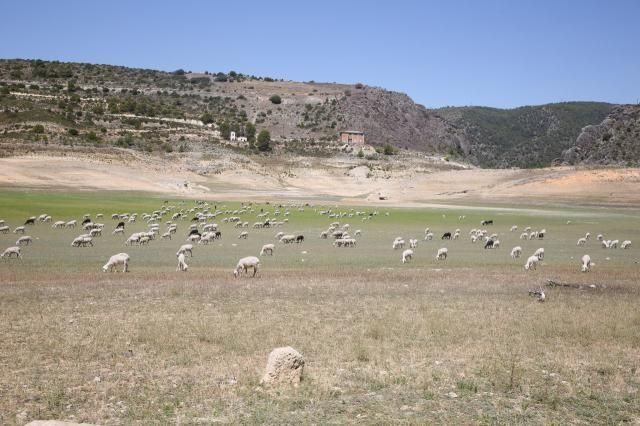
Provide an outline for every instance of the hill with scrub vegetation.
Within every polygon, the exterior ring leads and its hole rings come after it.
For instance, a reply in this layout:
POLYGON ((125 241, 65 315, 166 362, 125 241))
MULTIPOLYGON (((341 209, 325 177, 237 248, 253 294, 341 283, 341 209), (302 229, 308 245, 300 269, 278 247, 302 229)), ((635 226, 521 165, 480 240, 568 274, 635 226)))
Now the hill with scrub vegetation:
POLYGON ((508 109, 477 107, 457 107, 430 109, 416 103, 405 94, 366 85, 287 81, 237 72, 189 72, 181 69, 171 72, 106 65, 18 59, 0 61, 0 155, 58 146, 88 146, 96 149, 117 147, 161 154, 212 150, 221 145, 240 154, 269 153, 273 155, 285 153, 324 157, 344 153, 344 146, 338 142, 340 130, 359 130, 365 133, 367 142, 379 151, 370 156, 382 156, 404 150, 412 150, 491 168, 547 166, 560 161, 636 164, 640 154, 625 147, 637 145, 638 120, 624 121, 630 129, 622 139, 618 136, 585 146, 586 133, 622 108, 599 102, 572 102, 508 109), (240 143, 229 143, 231 132, 247 140, 240 143), (598 150, 613 143, 606 156, 598 156, 598 150), (624 147, 624 157, 611 154, 618 146, 624 147))

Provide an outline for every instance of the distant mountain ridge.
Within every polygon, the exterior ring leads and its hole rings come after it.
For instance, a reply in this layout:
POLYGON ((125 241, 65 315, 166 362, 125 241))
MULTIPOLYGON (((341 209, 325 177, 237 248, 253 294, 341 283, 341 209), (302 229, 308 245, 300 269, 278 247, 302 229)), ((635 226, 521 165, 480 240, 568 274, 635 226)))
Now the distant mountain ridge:
POLYGON ((16 59, 0 61, 0 142, 21 141, 74 144, 112 145, 151 152, 193 149, 224 139, 232 132, 249 140, 248 151, 254 150, 255 134, 261 130, 270 131, 275 156, 279 151, 291 151, 307 155, 330 155, 339 151, 338 136, 340 130, 350 129, 364 131, 368 144, 381 147, 388 144, 398 148, 438 154, 484 167, 539 167, 561 162, 635 163, 640 157, 636 149, 625 149, 625 155, 599 155, 598 151, 611 144, 596 143, 583 133, 599 135, 603 121, 608 117, 615 122, 622 120, 631 130, 622 138, 618 129, 609 141, 627 146, 637 146, 638 121, 621 113, 633 107, 596 102, 570 102, 506 109, 482 107, 456 107, 429 109, 415 103, 408 95, 362 84, 345 84, 285 81, 246 75, 238 72, 194 73, 183 70, 169 72, 104 65, 16 59), (186 119, 189 137, 168 119, 186 119), (192 126, 195 122, 210 126, 192 126))

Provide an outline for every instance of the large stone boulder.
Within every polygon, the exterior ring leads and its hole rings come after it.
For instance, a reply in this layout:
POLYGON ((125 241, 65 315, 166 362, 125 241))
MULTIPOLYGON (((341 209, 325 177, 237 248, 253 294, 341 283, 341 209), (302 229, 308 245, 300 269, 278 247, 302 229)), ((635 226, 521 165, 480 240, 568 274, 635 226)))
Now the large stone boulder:
POLYGON ((305 362, 303 356, 297 351, 290 347, 281 347, 273 350, 269 355, 265 373, 261 381, 262 384, 270 385, 279 384, 298 384, 302 379, 303 370, 305 362))

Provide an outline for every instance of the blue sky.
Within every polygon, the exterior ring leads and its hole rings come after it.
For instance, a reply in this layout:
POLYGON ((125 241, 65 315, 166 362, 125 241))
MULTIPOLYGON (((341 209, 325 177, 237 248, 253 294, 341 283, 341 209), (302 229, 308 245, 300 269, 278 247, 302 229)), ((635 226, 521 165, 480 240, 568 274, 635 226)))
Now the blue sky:
POLYGON ((573 100, 593 100, 617 103, 637 103, 640 99, 640 0, 621 0, 401 1, 186 1, 24 1, 4 2, 0 27, 0 58, 31 58, 111 64, 167 70, 182 68, 195 71, 237 71, 250 74, 304 81, 359 82, 404 92, 427 107, 474 105, 509 107, 573 100))

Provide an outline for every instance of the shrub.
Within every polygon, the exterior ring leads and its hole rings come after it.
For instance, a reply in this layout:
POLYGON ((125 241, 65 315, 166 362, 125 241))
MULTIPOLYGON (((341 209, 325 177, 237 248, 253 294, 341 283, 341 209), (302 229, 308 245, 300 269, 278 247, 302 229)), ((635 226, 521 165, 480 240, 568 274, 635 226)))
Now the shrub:
POLYGON ((361 148, 358 152, 357 156, 359 157, 357 158, 362 158, 364 157, 364 153, 362 149, 361 148))
POLYGON ((278 95, 273 95, 268 99, 274 104, 281 104, 282 101, 280 96, 278 95))
POLYGON ((363 89, 364 87, 365 86, 361 83, 356 83, 355 86, 356 89, 363 89))
POLYGON ((95 132, 91 131, 86 135, 86 138, 91 141, 97 141, 98 139, 98 138, 95 132))
POLYGON ((173 152, 173 148, 170 144, 166 143, 162 144, 162 146, 163 152, 169 153, 173 152))
POLYGON ((69 130, 68 128, 68 133, 72 136, 77 136, 79 134, 78 130, 74 128, 70 128, 69 130))
POLYGON ((34 126, 33 125, 32 131, 33 133, 40 134, 44 133, 45 129, 43 125, 39 124, 38 124, 34 126))
POLYGON ((393 146, 389 144, 385 144, 383 151, 384 154, 387 155, 394 155, 396 151, 394 147, 393 146))

